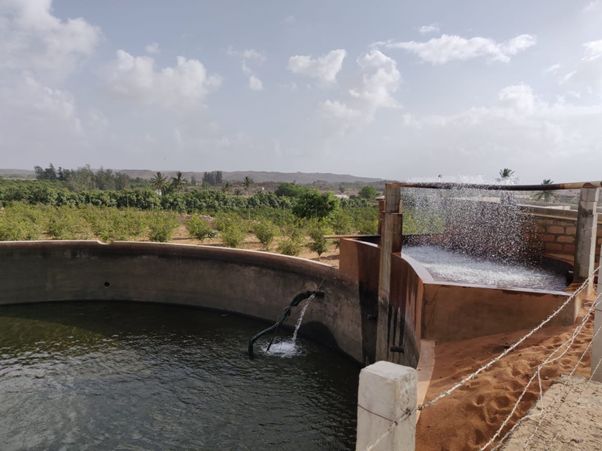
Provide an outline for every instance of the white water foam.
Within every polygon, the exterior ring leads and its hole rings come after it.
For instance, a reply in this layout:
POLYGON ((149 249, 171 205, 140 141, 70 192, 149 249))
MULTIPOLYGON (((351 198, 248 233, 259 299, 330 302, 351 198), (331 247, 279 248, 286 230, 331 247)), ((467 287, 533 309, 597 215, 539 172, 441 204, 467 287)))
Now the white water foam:
POLYGON ((302 354, 303 351, 301 347, 297 345, 298 332, 304 319, 305 313, 313 297, 312 295, 305 303, 301 310, 291 339, 288 340, 276 341, 272 344, 268 351, 268 345, 265 346, 264 351, 269 355, 288 358, 302 354))
POLYGON ((565 290, 566 282, 562 274, 549 269, 519 263, 501 262, 489 259, 480 258, 449 250, 433 245, 409 245, 403 247, 402 252, 420 262, 436 280, 498 287, 503 288, 520 288, 550 290, 565 290))

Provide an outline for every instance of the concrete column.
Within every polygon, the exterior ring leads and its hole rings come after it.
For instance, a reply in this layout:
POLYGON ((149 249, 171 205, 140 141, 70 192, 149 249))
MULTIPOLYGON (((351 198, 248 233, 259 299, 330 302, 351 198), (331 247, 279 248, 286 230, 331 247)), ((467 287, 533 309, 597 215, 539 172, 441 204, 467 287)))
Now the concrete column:
MULTIPOLYGON (((602 382, 602 364, 598 365, 602 359, 602 330, 596 335, 594 336, 592 346, 591 360, 592 380, 602 382), (593 371, 597 368, 597 371, 593 371)), ((593 333, 595 334, 602 326, 602 301, 596 306, 595 311, 594 326, 593 333)), ((602 300, 602 295, 597 299, 602 300)))
POLYGON ((399 187, 392 184, 386 184, 385 189, 384 214, 381 234, 380 239, 380 264, 379 271, 378 304, 377 338, 376 349, 376 360, 388 360, 389 350, 389 310, 391 271, 391 257, 393 252, 399 252, 401 248, 401 222, 400 205, 401 197, 399 187))
MULTIPOLYGON (((597 233, 597 207, 599 196, 599 188, 581 188, 577 219, 576 246, 574 271, 575 281, 581 282, 593 275, 595 267, 595 256, 597 233)), ((585 291, 585 296, 589 298, 594 294, 593 288, 594 286, 592 279, 585 291)))
MULTIPOLYGON (((594 315, 595 313, 593 333, 594 334, 592 346, 591 360, 592 380, 602 382, 602 357, 602 330, 599 329, 602 328, 602 266, 598 272, 597 300, 595 301, 599 304, 596 305, 594 315), (597 333, 598 329, 601 331, 597 333)), ((600 261, 602 261, 602 245, 601 247, 600 261)))
POLYGON ((357 432, 356 451, 414 451, 415 445, 417 381, 416 369, 384 361, 380 361, 362 369, 359 378, 357 420, 357 432))

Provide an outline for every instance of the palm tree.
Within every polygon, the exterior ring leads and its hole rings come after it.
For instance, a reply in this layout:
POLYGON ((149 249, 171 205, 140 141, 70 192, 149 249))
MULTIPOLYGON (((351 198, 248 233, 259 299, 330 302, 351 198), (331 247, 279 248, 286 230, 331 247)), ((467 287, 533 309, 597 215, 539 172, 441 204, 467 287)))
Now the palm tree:
MULTIPOLYGON (((535 194, 535 198, 536 200, 540 200, 545 202, 549 202, 553 200, 555 196, 554 192, 549 190, 545 190, 539 192, 535 194)), ((554 182, 550 179, 545 179, 542 181, 542 185, 552 185, 554 182)))
POLYGON ((499 171, 500 181, 508 180, 514 176, 514 171, 508 168, 504 168, 499 171))
POLYGON ((170 189, 176 192, 181 190, 185 182, 182 172, 178 171, 176 174, 176 177, 172 177, 170 189))
POLYGON ((157 172, 150 180, 151 184, 160 195, 163 194, 167 184, 167 178, 163 176, 161 172, 157 172))

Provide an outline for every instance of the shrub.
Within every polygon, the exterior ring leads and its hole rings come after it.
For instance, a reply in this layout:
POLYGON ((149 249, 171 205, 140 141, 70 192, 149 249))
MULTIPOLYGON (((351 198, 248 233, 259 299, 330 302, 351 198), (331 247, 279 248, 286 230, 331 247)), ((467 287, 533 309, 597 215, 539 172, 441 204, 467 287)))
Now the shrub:
POLYGON ((202 241, 208 238, 213 238, 216 234, 209 223, 198 215, 193 215, 186 223, 186 227, 190 235, 195 238, 202 241))
POLYGON ((295 256, 299 254, 301 250, 301 245, 299 241, 295 239, 291 238, 286 238, 279 243, 278 247, 278 251, 282 254, 291 256, 295 256))
POLYGON ((242 227, 237 223, 230 223, 225 225, 221 233, 222 241, 226 246, 235 248, 239 246, 243 241, 245 237, 245 233, 242 227))
POLYGON ((339 208, 335 210, 330 219, 330 223, 336 235, 351 233, 353 230, 353 225, 351 217, 347 211, 339 208))
POLYGON ((130 240, 138 237, 144 232, 145 223, 144 218, 141 213, 133 210, 118 210, 114 208, 101 209, 99 208, 92 208, 87 212, 88 220, 91 224, 94 234, 103 241, 130 240))
POLYGON ((149 235, 149 239, 152 241, 166 242, 171 238, 175 229, 179 224, 177 219, 174 214, 160 212, 156 212, 151 214, 148 221, 149 235))
POLYGON ((330 193, 320 193, 316 191, 308 191, 298 197, 296 203, 293 208, 293 213, 300 218, 311 218, 322 219, 328 216, 337 208, 338 202, 336 198, 330 193))
POLYGON ((325 232, 323 228, 319 227, 315 227, 310 230, 309 234, 312 241, 308 244, 308 248, 313 251, 317 253, 319 257, 328 250, 328 245, 327 241, 325 237, 325 232))
POLYGON ((4 217, 0 216, 0 241, 16 241, 36 239, 39 238, 40 232, 40 227, 28 220, 12 217, 7 217, 4 214, 4 217))
POLYGON ((272 243, 277 233, 277 229, 272 222, 264 221, 260 221, 254 225, 253 230, 255 235, 266 250, 269 249, 270 244, 272 243))
POLYGON ((90 238, 91 235, 88 224, 83 217, 82 212, 74 208, 68 207, 58 207, 51 212, 48 224, 48 234, 54 239, 62 240, 90 238))

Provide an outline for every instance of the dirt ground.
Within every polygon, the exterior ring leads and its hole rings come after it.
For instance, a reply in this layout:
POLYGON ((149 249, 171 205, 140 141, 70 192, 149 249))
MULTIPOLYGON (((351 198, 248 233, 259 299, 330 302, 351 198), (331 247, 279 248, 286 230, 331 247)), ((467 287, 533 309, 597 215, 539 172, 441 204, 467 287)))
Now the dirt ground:
MULTIPOLYGON (((538 364, 571 335, 575 326, 544 328, 503 359, 449 396, 422 411, 417 427, 417 450, 476 450, 481 448, 494 434, 510 412, 538 364)), ((435 347, 435 367, 426 400, 431 399, 486 363, 529 331, 515 332, 440 344, 435 347)), ((568 374, 580 358, 591 338, 592 325, 590 320, 568 351, 560 360, 543 368, 541 372, 542 388, 544 392, 564 374, 568 374)), ((536 379, 530 386, 502 435, 535 404, 539 397, 539 386, 536 379)), ((588 376, 590 369, 590 357, 588 352, 578 367, 576 375, 588 376)))
POLYGON ((589 382, 584 378, 562 378, 559 383, 555 384, 547 391, 542 399, 528 414, 534 416, 522 422, 514 432, 503 449, 507 451, 516 451, 525 449, 537 451, 566 451, 571 450, 596 451, 602 449, 602 383, 596 382, 589 382))

